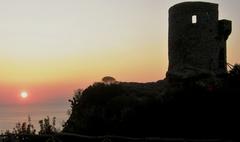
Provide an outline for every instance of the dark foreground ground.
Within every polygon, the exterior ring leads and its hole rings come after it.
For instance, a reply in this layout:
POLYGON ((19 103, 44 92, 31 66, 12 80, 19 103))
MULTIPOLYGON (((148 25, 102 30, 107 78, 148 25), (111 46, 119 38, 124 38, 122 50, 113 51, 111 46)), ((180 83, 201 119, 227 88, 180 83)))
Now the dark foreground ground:
POLYGON ((79 98, 76 98, 72 105, 72 113, 65 126, 63 132, 87 135, 114 135, 132 137, 149 137, 172 138, 199 139, 237 139, 239 135, 238 131, 240 127, 240 115, 239 117, 240 99, 240 78, 237 80, 224 79, 220 80, 212 78, 204 78, 206 79, 178 81, 171 82, 164 80, 152 83, 143 84, 135 83, 123 83, 125 82, 110 85, 98 84, 91 86, 82 92, 79 98))

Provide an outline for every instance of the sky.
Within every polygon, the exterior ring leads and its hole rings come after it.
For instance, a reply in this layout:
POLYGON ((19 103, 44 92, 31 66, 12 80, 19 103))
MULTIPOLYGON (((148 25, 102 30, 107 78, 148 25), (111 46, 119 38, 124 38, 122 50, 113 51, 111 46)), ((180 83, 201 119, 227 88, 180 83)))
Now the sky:
MULTIPOLYGON (((49 103, 67 101, 67 98, 71 98, 74 90, 81 88, 85 88, 95 82, 101 81, 101 78, 108 75, 112 76, 119 81, 140 82, 149 82, 163 79, 167 70, 168 62, 168 8, 182 1, 183 0, 20 0, 0 0, 0 98, 0 103, 32 103, 50 102, 49 103), (19 94, 22 90, 29 92, 29 99, 24 101, 19 98, 19 94)), ((233 21, 233 31, 229 38, 227 50, 228 62, 232 64, 240 62, 240 50, 237 43, 240 32, 240 19, 238 13, 240 2, 239 0, 207 0, 219 4, 219 19, 228 19, 233 21)))

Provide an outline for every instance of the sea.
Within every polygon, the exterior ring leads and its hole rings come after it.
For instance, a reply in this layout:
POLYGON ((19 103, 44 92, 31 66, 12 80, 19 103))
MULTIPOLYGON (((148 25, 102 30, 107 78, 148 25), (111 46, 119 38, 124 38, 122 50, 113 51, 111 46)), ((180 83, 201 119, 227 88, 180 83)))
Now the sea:
POLYGON ((43 120, 44 118, 49 117, 51 122, 53 117, 56 117, 56 127, 58 130, 62 130, 62 126, 66 121, 69 117, 69 113, 67 113, 70 109, 70 105, 67 103, 61 103, 57 104, 32 104, 24 105, 20 104, 16 105, 1 105, 0 103, 0 132, 3 133, 7 130, 11 132, 18 122, 22 123, 24 122, 28 122, 29 116, 31 120, 31 124, 33 124, 37 132, 40 130, 39 121, 39 120, 43 120))

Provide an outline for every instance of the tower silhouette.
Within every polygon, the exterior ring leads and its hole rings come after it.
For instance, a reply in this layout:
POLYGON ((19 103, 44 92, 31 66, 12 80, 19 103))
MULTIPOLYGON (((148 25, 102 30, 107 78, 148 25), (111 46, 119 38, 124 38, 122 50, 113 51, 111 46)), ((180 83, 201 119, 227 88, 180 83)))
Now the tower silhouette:
POLYGON ((169 65, 167 75, 167 77, 172 78, 181 78, 179 79, 189 78, 204 74, 217 76, 222 75, 227 73, 226 56, 226 41, 231 32, 231 21, 227 20, 218 20, 218 4, 203 2, 184 2, 172 6, 169 10, 169 39, 168 37, 169 49, 168 53, 169 59, 169 65))

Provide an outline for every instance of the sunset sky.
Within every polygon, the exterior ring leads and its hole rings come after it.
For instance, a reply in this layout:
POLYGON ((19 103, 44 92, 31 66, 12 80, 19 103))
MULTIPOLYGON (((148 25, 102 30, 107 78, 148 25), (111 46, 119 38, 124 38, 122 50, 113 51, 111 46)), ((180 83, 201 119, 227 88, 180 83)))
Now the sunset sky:
MULTIPOLYGON (((84 88, 96 81, 100 81, 102 77, 109 75, 114 77, 120 81, 128 81, 143 82, 156 81, 164 78, 168 63, 168 49, 167 45, 168 37, 168 8, 177 3, 182 2, 182 0, 20 0, 0 0, 0 98, 0 103, 21 103, 20 92, 26 90, 29 94, 28 103, 55 102, 67 101, 71 96, 74 90, 80 88, 84 88)), ((219 19, 225 18, 233 21, 233 31, 228 40, 228 62, 232 64, 240 62, 240 49, 238 45, 240 34, 239 0, 207 0, 219 4, 219 19)))

